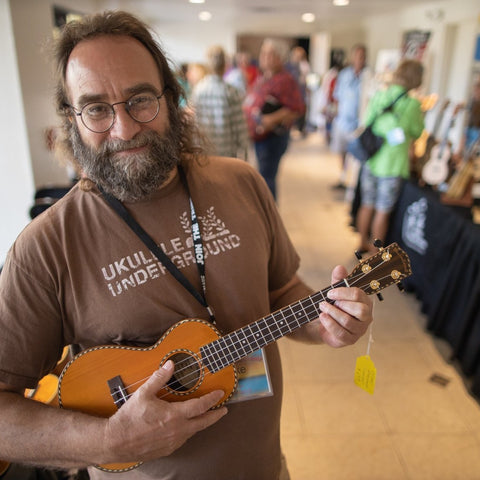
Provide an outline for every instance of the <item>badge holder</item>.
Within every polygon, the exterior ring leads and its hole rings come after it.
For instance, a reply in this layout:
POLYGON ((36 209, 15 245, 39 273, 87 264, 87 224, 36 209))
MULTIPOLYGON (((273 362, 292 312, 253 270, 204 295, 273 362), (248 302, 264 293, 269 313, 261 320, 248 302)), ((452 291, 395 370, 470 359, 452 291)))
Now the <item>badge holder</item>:
POLYGON ((235 364, 238 376, 238 386, 228 403, 236 403, 242 401, 267 397, 273 395, 273 391, 272 387, 265 353, 263 348, 252 353, 235 364))

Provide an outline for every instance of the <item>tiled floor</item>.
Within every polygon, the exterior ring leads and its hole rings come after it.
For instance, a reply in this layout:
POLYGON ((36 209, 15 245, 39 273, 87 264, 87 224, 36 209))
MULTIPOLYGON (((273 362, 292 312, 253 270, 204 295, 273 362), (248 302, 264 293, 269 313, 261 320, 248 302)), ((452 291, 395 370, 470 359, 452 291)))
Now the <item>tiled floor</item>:
MULTIPOLYGON (((376 365, 377 377, 375 392, 372 396, 355 385, 353 379, 356 357, 367 354, 367 337, 354 346, 337 350, 327 347, 306 346, 284 339, 280 341, 285 373, 285 395, 282 425, 282 440, 292 480, 480 480, 480 406, 467 392, 461 377, 454 367, 444 360, 437 342, 423 329, 424 320, 414 295, 399 292, 395 286, 383 291, 384 302, 376 301, 370 355, 376 365), (445 387, 429 380, 434 373, 450 380, 445 387)), ((279 177, 279 207, 292 239, 302 258, 301 274, 314 288, 321 289, 328 285, 331 268, 340 262, 350 269, 356 264, 353 252, 358 242, 357 234, 349 227, 348 206, 343 195, 330 189, 337 179, 339 161, 325 148, 320 133, 312 133, 305 139, 294 140, 281 166, 279 177)))

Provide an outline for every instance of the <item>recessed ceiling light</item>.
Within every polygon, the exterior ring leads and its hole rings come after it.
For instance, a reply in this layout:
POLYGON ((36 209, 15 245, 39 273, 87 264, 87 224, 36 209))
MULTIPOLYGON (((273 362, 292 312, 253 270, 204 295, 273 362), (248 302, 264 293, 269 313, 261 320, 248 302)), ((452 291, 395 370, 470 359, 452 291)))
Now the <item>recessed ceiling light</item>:
POLYGON ((333 0, 333 5, 338 6, 345 6, 349 5, 349 0, 333 0))
POLYGON ((315 21, 315 15, 312 13, 303 13, 301 19, 302 17, 302 21, 306 23, 311 23, 315 21))
POLYGON ((207 21, 211 20, 212 16, 212 14, 208 11, 203 11, 199 13, 198 18, 202 21, 207 21))
POLYGON ((190 3, 195 4, 201 4, 205 3, 205 0, 189 0, 190 3))

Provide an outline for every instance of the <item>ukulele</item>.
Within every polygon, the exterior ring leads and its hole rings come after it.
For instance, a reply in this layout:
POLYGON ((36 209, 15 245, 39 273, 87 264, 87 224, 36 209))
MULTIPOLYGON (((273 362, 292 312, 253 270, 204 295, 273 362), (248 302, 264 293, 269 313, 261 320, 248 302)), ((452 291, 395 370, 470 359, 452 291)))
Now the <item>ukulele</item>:
MULTIPOLYGON (((370 295, 400 281, 411 274, 410 262, 406 253, 394 242, 367 259, 362 260, 347 278, 339 282, 226 335, 222 336, 210 322, 199 319, 186 319, 172 326, 157 343, 147 348, 112 345, 107 345, 90 348, 78 354, 65 367, 59 380, 59 404, 61 408, 79 411, 93 415, 107 417, 113 415, 152 374, 158 368, 169 360, 173 360, 175 368, 171 379, 157 394, 158 398, 173 402, 195 398, 217 389, 223 390, 225 394, 215 407, 225 404, 230 399, 237 385, 235 362, 288 334, 317 318, 321 314, 317 304, 324 301, 333 302, 326 297, 330 289, 343 286, 358 287, 370 295)), ((99 469, 110 472, 128 471, 138 466, 141 462, 95 465, 99 469)))
POLYGON ((451 155, 451 147, 448 138, 449 133, 455 122, 456 117, 462 106, 462 104, 457 104, 453 111, 448 125, 442 140, 439 144, 433 146, 431 152, 429 159, 422 169, 422 178, 427 184, 436 186, 442 184, 447 180, 449 173, 449 162, 451 155))
POLYGON ((438 132, 444 113, 448 106, 450 102, 448 99, 446 99, 440 109, 438 113, 431 133, 424 129, 422 133, 418 139, 414 143, 414 149, 415 157, 420 161, 424 160, 424 159, 429 157, 432 148, 435 143, 438 132))

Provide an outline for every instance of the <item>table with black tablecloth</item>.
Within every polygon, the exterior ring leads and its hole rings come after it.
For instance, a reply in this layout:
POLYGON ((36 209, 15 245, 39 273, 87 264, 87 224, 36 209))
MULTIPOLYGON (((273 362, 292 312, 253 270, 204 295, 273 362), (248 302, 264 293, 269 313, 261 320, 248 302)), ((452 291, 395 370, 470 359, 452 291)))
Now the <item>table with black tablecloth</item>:
POLYGON ((405 182, 397 207, 392 215, 388 238, 388 242, 397 241, 410 257, 413 274, 403 281, 406 290, 415 293, 421 303, 422 311, 427 317, 427 327, 433 334, 446 340, 452 347, 452 358, 457 359, 465 375, 473 379, 472 393, 480 399, 480 226, 473 223, 462 209, 456 209, 441 203, 437 194, 429 189, 422 188, 410 182, 405 182))

